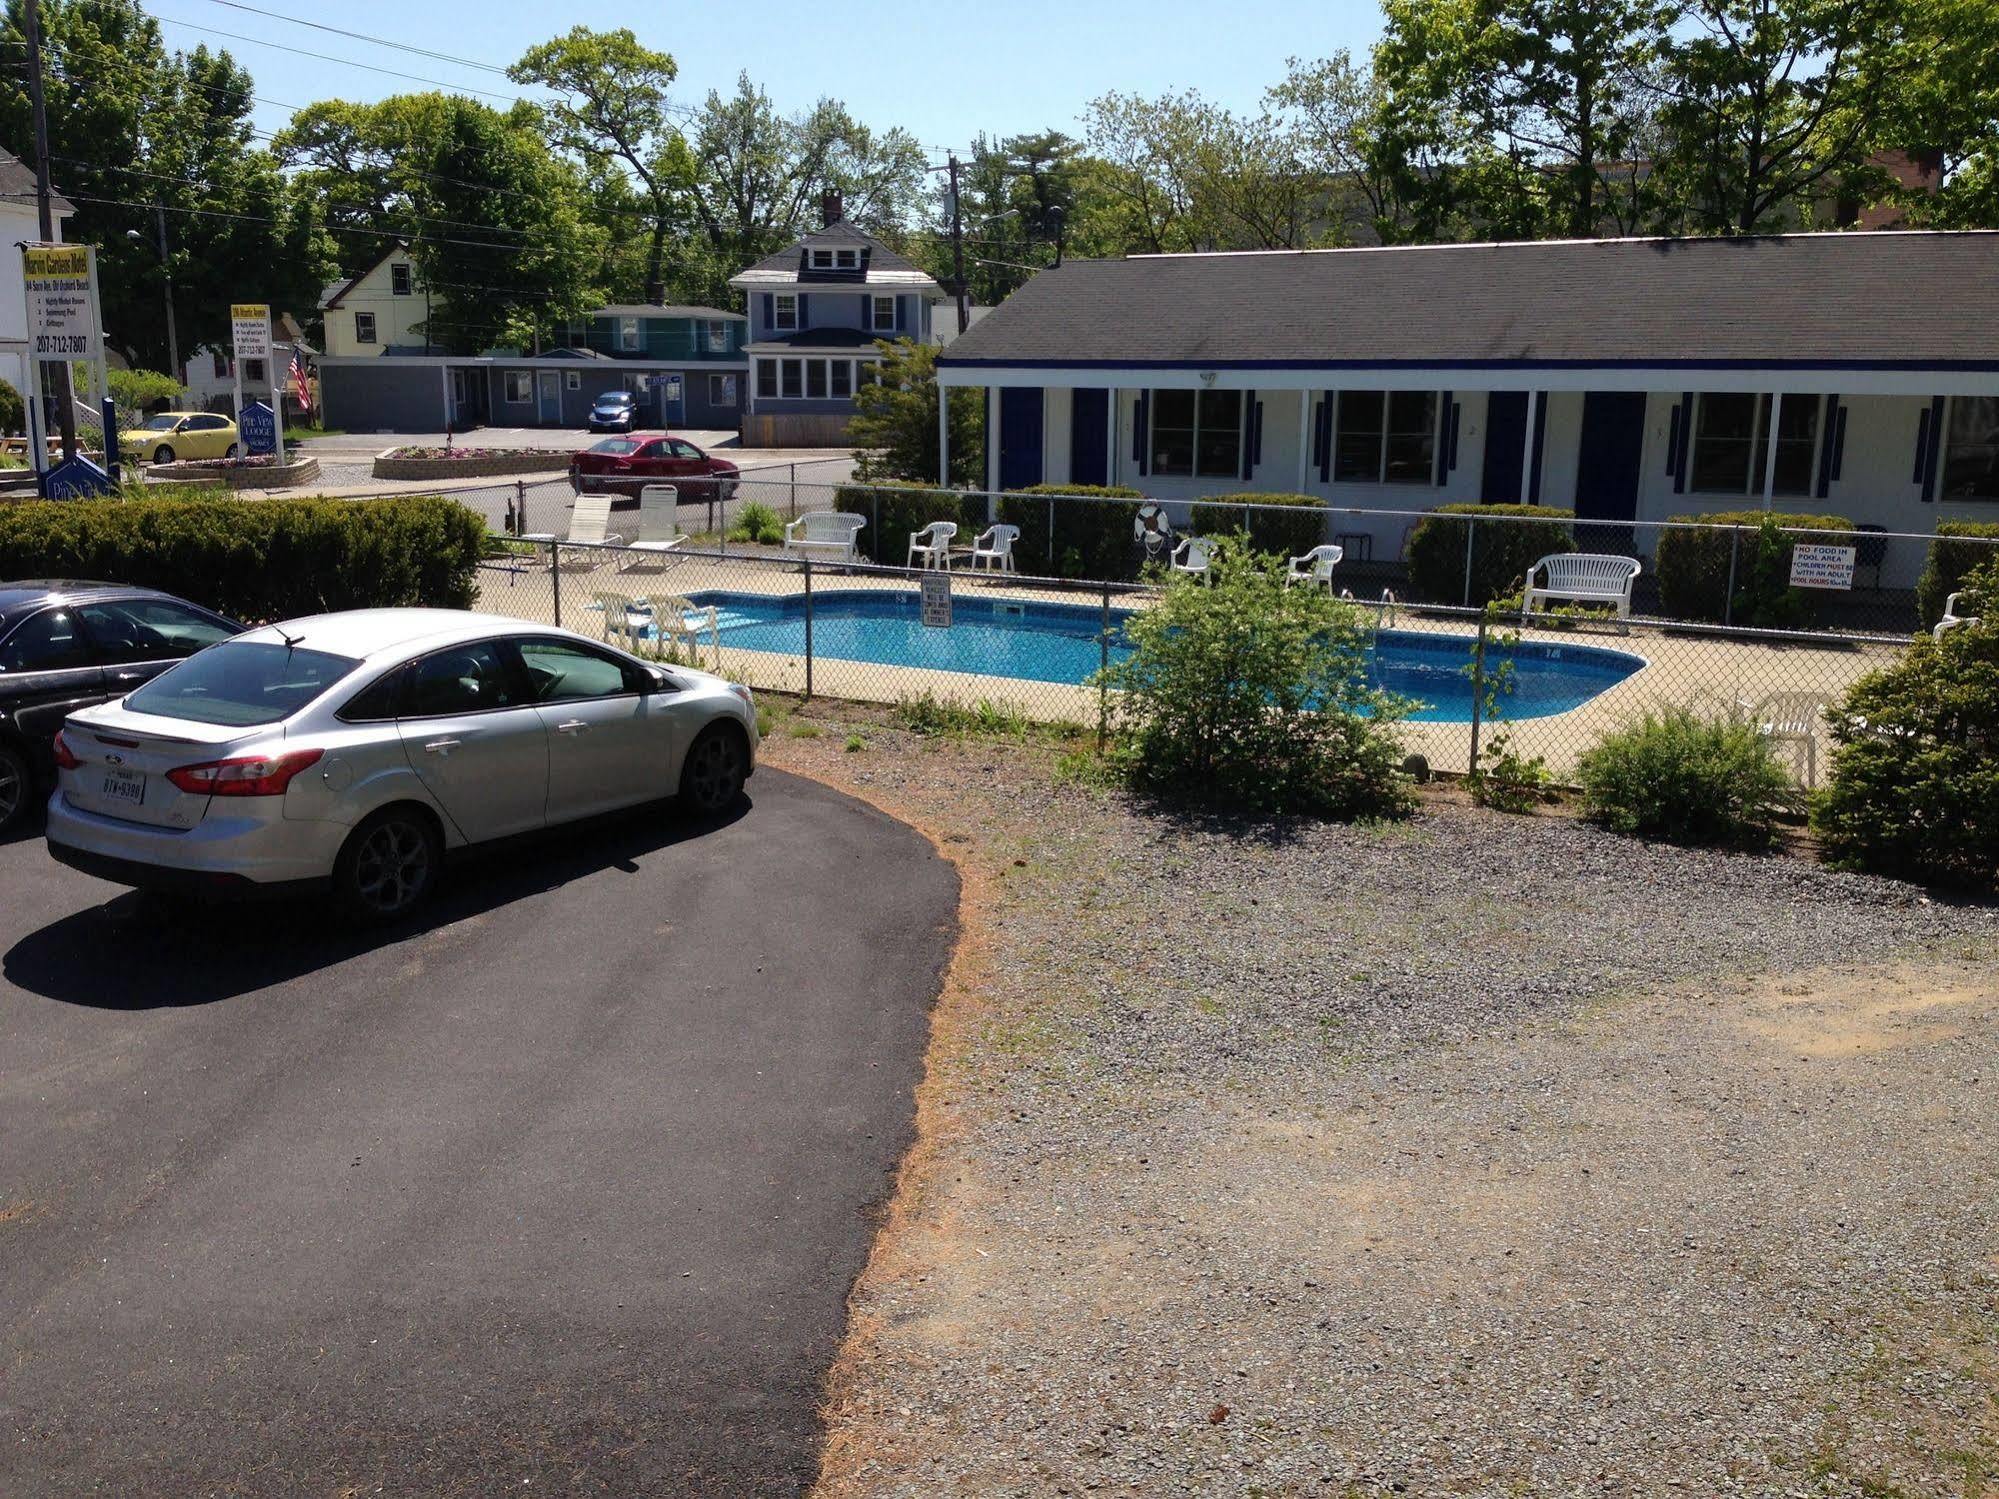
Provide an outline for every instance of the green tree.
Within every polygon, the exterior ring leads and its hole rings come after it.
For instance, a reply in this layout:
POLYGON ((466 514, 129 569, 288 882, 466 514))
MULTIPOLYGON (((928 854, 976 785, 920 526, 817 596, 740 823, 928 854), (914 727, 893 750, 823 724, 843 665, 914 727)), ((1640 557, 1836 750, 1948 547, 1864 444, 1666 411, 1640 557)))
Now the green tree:
POLYGON ((1999 66, 1999 7, 1986 0, 1909 0, 1903 11, 1905 28, 1888 43, 1899 53, 1881 66, 1897 80, 1870 111, 1877 146, 1931 153, 1940 179, 1934 192, 1918 189, 1897 194, 1911 222, 1941 228, 1999 228, 1999 66))
MULTIPOLYGON (((882 356, 877 381, 864 384, 856 391, 849 433, 857 454, 856 477, 869 483, 893 479, 934 485, 939 474, 937 348, 906 340, 876 342, 882 356)), ((979 390, 953 389, 950 399, 950 484, 978 488, 984 480, 984 401, 979 390)))
POLYGON ((1295 155, 1324 188, 1323 216, 1329 237, 1342 242, 1351 240, 1355 227, 1370 225, 1382 240, 1393 243, 1406 235, 1408 217, 1397 176, 1382 143, 1383 93, 1371 68, 1356 64, 1343 49, 1328 58, 1308 62, 1295 57, 1288 59, 1286 78, 1268 92, 1271 105, 1289 113, 1295 155))

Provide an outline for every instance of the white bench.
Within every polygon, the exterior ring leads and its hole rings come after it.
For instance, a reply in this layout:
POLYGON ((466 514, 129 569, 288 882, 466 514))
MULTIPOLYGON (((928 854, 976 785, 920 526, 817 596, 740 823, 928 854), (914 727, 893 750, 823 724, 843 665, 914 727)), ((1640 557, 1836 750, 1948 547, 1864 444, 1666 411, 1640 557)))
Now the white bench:
POLYGON ((867 518, 857 513, 829 511, 807 512, 785 527, 783 549, 808 555, 823 554, 841 562, 851 563, 857 560, 857 535, 867 524, 867 518))
POLYGON ((1527 570, 1522 607, 1523 625, 1536 608, 1558 600, 1567 603, 1614 606, 1619 620, 1629 620, 1633 585, 1642 570, 1638 559, 1612 554, 1562 553, 1543 557, 1527 570), (1537 585, 1537 575, 1546 579, 1537 585))

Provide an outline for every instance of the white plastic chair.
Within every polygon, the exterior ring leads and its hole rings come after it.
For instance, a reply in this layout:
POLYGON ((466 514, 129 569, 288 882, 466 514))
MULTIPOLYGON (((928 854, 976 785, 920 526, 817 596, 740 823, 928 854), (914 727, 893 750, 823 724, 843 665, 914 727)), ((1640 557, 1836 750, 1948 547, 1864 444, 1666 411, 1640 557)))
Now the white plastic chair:
POLYGON ((661 555, 679 548, 688 538, 679 528, 677 519, 678 493, 676 485, 645 485, 640 492, 638 537, 628 544, 628 550, 641 554, 622 565, 621 571, 662 571, 667 565, 661 555))
POLYGON ((950 547, 957 534, 957 523, 949 521, 935 521, 910 535, 907 567, 914 567, 950 569, 950 547))
POLYGON ((639 632, 640 626, 633 616, 635 604, 629 597, 609 591, 597 591, 592 594, 593 601, 603 614, 602 632, 607 643, 636 652, 640 645, 639 632))
POLYGON ((1336 544, 1322 544, 1311 549, 1301 556, 1291 558, 1286 578, 1287 586, 1303 582, 1331 589, 1333 585, 1333 572, 1344 556, 1344 549, 1336 544))
POLYGON ((1808 789, 1816 785, 1817 740, 1830 702, 1824 695, 1810 692, 1785 691, 1769 694, 1753 702, 1739 701, 1737 706, 1761 737, 1771 742, 1802 749, 1805 766, 1805 784, 1808 789))
POLYGON ((1010 573, 1017 571, 1013 549, 1021 534, 1020 527, 1009 524, 994 524, 975 539, 969 560, 971 568, 1003 571, 1010 573))
POLYGON ((1966 599, 1967 594, 1961 591, 1948 595, 1942 616, 1933 629, 1933 638, 1940 641, 1946 633, 1953 629, 1964 627, 1977 626, 1983 621, 1981 616, 1959 614, 1960 601, 1966 599))
MULTIPOLYGON (((556 551, 556 565, 564 570, 590 571, 604 561, 598 548, 623 543, 622 534, 611 532, 612 496, 608 493, 578 495, 573 506, 568 534, 556 551)), ((554 533, 530 533, 519 539, 533 542, 556 543, 558 539, 554 533)))
POLYGON ((1171 571, 1199 578, 1204 582, 1211 580, 1214 554, 1216 543, 1209 537, 1190 535, 1183 539, 1170 558, 1171 571))
POLYGON ((684 597, 668 595, 646 595, 642 605, 649 611, 654 645, 676 650, 684 643, 696 666, 701 665, 701 632, 705 630, 713 652, 715 667, 719 672, 721 664, 721 648, 719 638, 719 610, 715 605, 694 606, 684 597))

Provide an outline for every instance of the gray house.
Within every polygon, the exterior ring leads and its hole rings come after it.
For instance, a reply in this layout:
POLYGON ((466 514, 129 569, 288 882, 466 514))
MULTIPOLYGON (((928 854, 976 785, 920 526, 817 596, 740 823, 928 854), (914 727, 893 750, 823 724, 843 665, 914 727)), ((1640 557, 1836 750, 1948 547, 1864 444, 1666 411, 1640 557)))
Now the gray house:
POLYGON ((935 309, 947 294, 925 271, 845 221, 839 194, 829 192, 821 204, 825 226, 731 278, 730 285, 744 294, 749 312, 749 340, 743 351, 751 364, 743 421, 744 443, 753 446, 833 446, 843 441, 856 387, 873 378, 878 360, 877 339, 937 342, 935 309))
POLYGON ((474 356, 439 355, 417 346, 391 346, 365 358, 324 356, 318 363, 326 422, 355 431, 427 431, 492 427, 581 427, 594 400, 606 391, 625 390, 637 395, 642 424, 667 429, 734 430, 740 421, 747 367, 743 351, 747 321, 741 313, 706 307, 635 304, 603 307, 562 329, 562 345, 532 355, 497 351, 474 356))

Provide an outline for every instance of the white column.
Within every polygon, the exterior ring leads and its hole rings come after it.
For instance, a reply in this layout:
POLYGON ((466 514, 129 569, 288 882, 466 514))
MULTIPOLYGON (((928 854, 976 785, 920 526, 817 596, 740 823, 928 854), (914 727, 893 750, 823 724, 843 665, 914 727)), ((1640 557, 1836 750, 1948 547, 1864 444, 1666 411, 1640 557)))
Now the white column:
POLYGON ((1766 452, 1762 491, 1762 508, 1767 511, 1772 507, 1777 450, 1777 437, 1783 397, 1781 393, 1773 393, 1765 436, 1766 452))
POLYGON ((938 432, 939 444, 939 467, 938 482, 940 487, 948 488, 950 483, 949 422, 949 404, 953 388, 939 384, 938 389, 939 414, 938 432))
POLYGON ((1300 417, 1298 435, 1298 457, 1297 468, 1298 478, 1296 492, 1304 494, 1307 490, 1311 451, 1311 416, 1313 404, 1313 392, 1309 390, 1300 390, 1300 417))
POLYGON ((455 414, 452 409, 450 394, 450 374, 448 365, 440 365, 441 390, 445 423, 447 429, 453 428, 455 421, 455 414))
POLYGON ((1531 503, 1532 483, 1537 415, 1544 394, 1536 389, 1528 392, 1529 397, 1523 437, 1522 475, 1518 502, 1523 505, 1531 503))
POLYGON ((998 387, 988 387, 985 392, 986 408, 986 452, 984 488, 989 492, 999 489, 1000 407, 1000 393, 998 387))

